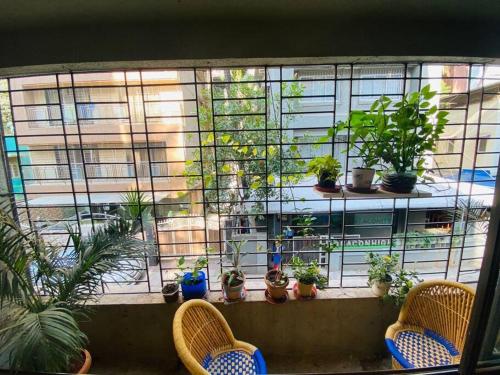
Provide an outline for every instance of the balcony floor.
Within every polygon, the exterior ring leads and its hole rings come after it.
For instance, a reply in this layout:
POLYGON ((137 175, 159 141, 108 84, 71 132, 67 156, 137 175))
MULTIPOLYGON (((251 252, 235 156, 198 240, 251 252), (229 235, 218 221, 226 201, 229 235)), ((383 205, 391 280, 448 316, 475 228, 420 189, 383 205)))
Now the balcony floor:
MULTIPOLYGON (((368 359, 364 358, 341 358, 335 359, 331 357, 329 358, 299 358, 283 355, 285 356, 266 356, 266 360, 268 368, 268 373, 273 374, 308 373, 356 372, 360 371, 391 369, 390 358, 372 358, 368 359)), ((137 363, 130 364, 129 366, 125 363, 121 363, 115 367, 101 366, 97 362, 92 365, 92 373, 98 374, 121 375, 148 375, 165 374, 166 369, 147 364, 143 367, 137 367, 137 363)), ((189 373, 179 361, 178 367, 175 371, 169 370, 168 373, 174 375, 189 375, 189 373)))

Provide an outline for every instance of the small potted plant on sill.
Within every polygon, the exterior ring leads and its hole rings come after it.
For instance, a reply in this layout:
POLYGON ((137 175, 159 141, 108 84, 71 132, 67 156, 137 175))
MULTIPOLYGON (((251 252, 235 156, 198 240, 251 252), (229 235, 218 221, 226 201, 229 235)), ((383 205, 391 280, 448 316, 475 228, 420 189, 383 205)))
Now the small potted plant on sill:
POLYGON ((430 90, 430 85, 426 85, 420 91, 404 94, 402 100, 394 104, 388 96, 382 96, 373 103, 368 114, 356 113, 357 118, 362 118, 364 123, 368 125, 369 136, 376 148, 373 152, 378 157, 388 166, 388 170, 383 174, 382 183, 382 190, 398 193, 410 193, 414 188, 418 177, 425 178, 425 154, 434 150, 448 120, 447 118, 448 112, 439 110, 436 105, 431 105, 431 100, 437 93, 430 90), (395 110, 389 114, 385 113, 390 106, 395 110))
POLYGON ((316 176, 318 181, 316 188, 321 191, 328 192, 339 192, 340 188, 337 184, 338 179, 343 175, 340 171, 341 169, 341 165, 339 161, 330 155, 323 155, 325 156, 316 157, 309 162, 307 168, 307 174, 316 176))
POLYGON ((267 296, 271 298, 273 301, 280 302, 284 302, 288 296, 288 293, 286 289, 289 283, 289 279, 283 270, 274 269, 267 272, 265 276, 265 282, 267 287, 266 292, 267 296))
POLYGON ((366 257, 367 262, 369 263, 368 278, 368 284, 376 296, 382 297, 387 294, 391 286, 391 283, 393 279, 393 275, 398 264, 399 254, 386 255, 374 254, 373 252, 369 252, 366 257))
POLYGON ((337 125, 337 129, 340 130, 350 127, 350 148, 357 151, 357 155, 361 161, 361 166, 352 168, 352 185, 346 187, 356 192, 365 193, 375 192, 377 190, 372 188, 372 184, 375 173, 374 166, 380 163, 380 158, 377 154, 378 145, 374 139, 374 119, 377 117, 370 113, 368 114, 362 111, 352 111, 349 120, 349 124, 342 122, 337 125))
POLYGON ((162 289, 162 294, 165 301, 165 302, 169 303, 176 302, 178 301, 179 289, 179 285, 176 281, 175 283, 167 283, 162 289))
POLYGON ((222 273, 222 287, 224 294, 224 298, 229 301, 236 301, 240 300, 244 297, 245 275, 241 268, 241 258, 246 255, 241 252, 243 247, 248 241, 234 241, 232 240, 228 242, 233 250, 230 257, 231 268, 222 273))
POLYGON ((394 273, 392 277, 392 282, 390 287, 388 291, 384 296, 384 300, 389 300, 397 306, 401 306, 405 300, 408 293, 410 289, 418 283, 424 281, 419 278, 418 272, 402 269, 394 273))
POLYGON ((182 295, 184 300, 197 299, 205 297, 207 290, 206 278, 205 273, 201 270, 208 265, 208 259, 205 257, 200 257, 196 259, 192 267, 186 266, 185 256, 182 256, 178 261, 178 267, 182 274, 176 274, 177 278, 177 282, 181 285, 182 295))
POLYGON ((309 263, 304 262, 301 258, 294 256, 291 259, 289 264, 293 271, 293 275, 297 282, 298 296, 305 298, 310 298, 315 297, 315 289, 324 289, 328 284, 328 278, 322 275, 321 274, 319 264, 314 260, 309 263))

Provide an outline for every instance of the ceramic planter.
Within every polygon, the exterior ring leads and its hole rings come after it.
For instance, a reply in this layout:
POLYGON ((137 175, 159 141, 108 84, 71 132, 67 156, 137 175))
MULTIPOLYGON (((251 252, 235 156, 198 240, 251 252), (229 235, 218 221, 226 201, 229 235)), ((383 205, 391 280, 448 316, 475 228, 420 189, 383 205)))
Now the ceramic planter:
POLYGON ((206 277, 204 271, 199 271, 198 276, 194 284, 188 283, 186 282, 192 279, 192 273, 188 272, 184 274, 182 284, 181 282, 182 295, 184 300, 197 299, 203 298, 207 292, 206 277))
POLYGON ((375 172, 375 169, 371 168, 353 168, 352 173, 352 187, 355 189, 370 189, 371 187, 375 172))
POLYGON ((288 277, 284 276, 286 275, 281 276, 286 278, 286 282, 282 285, 276 287, 273 283, 276 277, 277 270, 272 270, 267 273, 265 277, 265 281, 267 288, 268 293, 271 298, 275 300, 281 300, 287 297, 287 291, 286 289, 289 283, 288 277))
POLYGON ((162 288, 162 292, 165 302, 169 303, 176 302, 178 301, 179 289, 179 285, 175 283, 171 283, 166 285, 162 288))
POLYGON ((411 193, 415 186, 417 179, 417 175, 410 173, 387 173, 383 175, 382 184, 382 189, 386 191, 397 193, 411 193))
POLYGON ((235 286, 229 286, 227 283, 229 276, 224 274, 222 282, 222 287, 224 291, 225 298, 230 301, 236 301, 241 299, 245 283, 245 277, 243 274, 243 281, 239 284, 235 286))
POLYGON ((379 281, 374 281, 371 285, 372 292, 377 296, 380 297, 384 296, 389 290, 391 283, 390 281, 385 282, 379 281))
POLYGON ((314 284, 305 284, 299 281, 298 282, 298 289, 300 296, 305 297, 312 297, 314 284))

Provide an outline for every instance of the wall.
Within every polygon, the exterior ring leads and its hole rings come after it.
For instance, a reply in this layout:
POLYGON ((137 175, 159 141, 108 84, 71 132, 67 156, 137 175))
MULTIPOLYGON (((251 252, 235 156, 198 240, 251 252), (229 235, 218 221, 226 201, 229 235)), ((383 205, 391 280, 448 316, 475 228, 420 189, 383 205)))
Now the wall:
MULTIPOLYGON (((271 371, 274 363, 290 356, 317 358, 329 358, 333 361, 337 358, 356 357, 369 358, 385 354, 384 334, 387 326, 396 320, 398 310, 374 297, 368 289, 344 289, 320 292, 321 299, 313 301, 290 301, 282 305, 270 305, 262 299, 263 292, 252 292, 247 302, 232 305, 216 304, 228 321, 236 337, 252 343, 260 348, 266 357, 271 371)), ((90 338, 90 349, 97 369, 121 366, 129 368, 140 367, 153 367, 172 371, 177 365, 177 358, 172 337, 172 323, 177 304, 164 304, 160 294, 131 296, 105 296, 101 304, 97 305, 91 322, 83 325, 84 330, 90 338)), ((211 300, 218 301, 219 293, 213 293, 211 300)))
POLYGON ((219 59, 242 59, 238 63, 251 64, 253 58, 309 58, 308 61, 321 62, 315 57, 370 56, 464 56, 496 58, 500 57, 500 45, 497 41, 500 33, 500 3, 495 0, 462 1, 458 0, 439 0, 428 2, 417 0, 398 1, 390 0, 303 0, 243 1, 220 0, 162 1, 146 0, 138 2, 133 0, 89 0, 33 2, 26 0, 3 4, 0 16, 0 37, 2 41, 2 53, 0 57, 0 74, 43 70, 43 68, 11 69, 17 67, 58 63, 59 70, 90 68, 100 69, 112 66, 129 66, 135 62, 142 67, 159 65, 161 60, 177 60, 176 65, 201 65, 191 59, 219 59), (104 65, 100 62, 128 61, 129 63, 104 65), (158 60, 146 64, 144 60, 158 60))

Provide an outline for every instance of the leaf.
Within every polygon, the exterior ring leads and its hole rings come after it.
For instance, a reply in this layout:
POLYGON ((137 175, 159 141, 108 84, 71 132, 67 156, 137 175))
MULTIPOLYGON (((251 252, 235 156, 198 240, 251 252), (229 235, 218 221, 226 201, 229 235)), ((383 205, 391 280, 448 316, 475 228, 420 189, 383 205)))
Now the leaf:
POLYGON ((272 175, 268 175, 267 178, 267 182, 270 186, 271 185, 275 182, 275 177, 272 175))
POLYGON ((254 181, 250 186, 250 187, 252 190, 256 190, 260 188, 262 185, 263 184, 259 181, 254 181))
POLYGON ((229 164, 224 164, 221 169, 222 172, 227 174, 231 172, 231 165, 229 164))
POLYGON ((221 136, 221 139, 224 144, 228 144, 231 140, 232 139, 231 135, 227 134, 225 134, 221 136))
POLYGON ((237 172, 237 176, 239 177, 243 177, 244 175, 244 171, 242 170, 238 170, 237 172))

